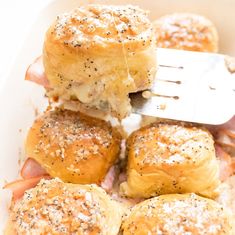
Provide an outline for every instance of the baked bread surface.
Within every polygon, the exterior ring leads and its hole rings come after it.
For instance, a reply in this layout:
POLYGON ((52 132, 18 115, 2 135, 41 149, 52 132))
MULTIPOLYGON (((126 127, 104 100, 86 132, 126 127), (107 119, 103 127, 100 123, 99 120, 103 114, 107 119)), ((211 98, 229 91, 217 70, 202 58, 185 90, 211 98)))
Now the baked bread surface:
POLYGON ((154 235, 158 234, 177 235, 195 234, 200 235, 220 235, 224 234, 228 235, 232 235, 232 221, 227 211, 220 205, 213 200, 204 198, 193 194, 172 194, 170 195, 164 195, 147 200, 136 205, 131 211, 128 216, 124 217, 124 221, 122 225, 123 235, 154 235))
POLYGON ((127 155, 128 159, 127 172, 127 182, 121 183, 121 190, 125 195, 133 197, 142 197, 146 198, 158 195, 172 193, 185 193, 194 192, 209 197, 214 197, 216 194, 216 187, 220 184, 219 177, 219 165, 216 159, 213 139, 211 135, 206 129, 194 126, 184 123, 167 123, 157 122, 139 129, 131 134, 127 141, 127 155))
POLYGON ((203 16, 195 14, 189 13, 174 13, 162 17, 158 19, 154 22, 154 26, 156 34, 157 39, 157 46, 159 47, 177 49, 194 51, 209 52, 218 52, 218 34, 215 25, 208 19, 203 16))
POLYGON ((43 115, 36 119, 28 133, 25 146, 26 156, 34 159, 53 177, 57 177, 66 182, 79 183, 83 184, 92 183, 99 183, 102 181, 109 169, 117 159, 120 151, 121 136, 118 131, 107 122, 99 119, 87 116, 81 113, 66 110, 54 109, 56 110, 46 111, 43 115))
POLYGON ((65 234, 90 235, 96 235, 100 234, 107 235, 117 235, 121 224, 121 218, 123 211, 122 206, 118 203, 114 201, 106 194, 104 190, 93 184, 91 185, 81 185, 64 183, 56 178, 51 180, 41 180, 40 182, 36 187, 25 192, 23 198, 12 204, 11 208, 10 217, 5 235, 48 234, 58 235, 65 234))

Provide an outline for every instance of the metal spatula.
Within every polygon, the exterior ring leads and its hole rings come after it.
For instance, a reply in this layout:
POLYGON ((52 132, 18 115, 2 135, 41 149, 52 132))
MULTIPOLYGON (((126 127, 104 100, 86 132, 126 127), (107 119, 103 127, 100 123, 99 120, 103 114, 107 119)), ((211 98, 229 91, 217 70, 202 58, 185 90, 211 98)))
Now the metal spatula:
POLYGON ((218 125, 227 122, 235 113, 235 71, 233 72, 232 63, 229 65, 228 57, 219 54, 185 51, 170 49, 159 49, 157 51, 158 71, 152 89, 147 91, 136 93, 131 95, 133 111, 140 114, 165 118, 199 123, 214 124, 218 125))

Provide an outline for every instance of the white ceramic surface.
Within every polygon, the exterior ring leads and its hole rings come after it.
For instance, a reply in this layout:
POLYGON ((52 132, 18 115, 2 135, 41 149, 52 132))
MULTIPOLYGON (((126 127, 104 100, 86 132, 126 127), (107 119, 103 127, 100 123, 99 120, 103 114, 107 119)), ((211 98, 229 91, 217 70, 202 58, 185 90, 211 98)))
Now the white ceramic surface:
MULTIPOLYGON (((138 5, 143 8, 150 10, 150 15, 151 19, 155 19, 160 16, 168 13, 177 12, 192 12, 201 14, 210 18, 215 24, 219 32, 221 52, 235 56, 235 19, 234 15, 235 9, 235 0, 128 0, 96 0, 85 1, 73 0, 57 0, 50 3, 37 17, 19 53, 16 55, 15 62, 11 68, 10 72, 2 81, 0 89, 0 108, 1 106, 0 120, 0 187, 7 181, 13 180, 17 177, 19 169, 19 161, 24 155, 24 141, 27 130, 33 122, 36 113, 45 109, 47 103, 43 96, 44 92, 42 88, 30 82, 24 81, 24 75, 27 67, 41 52, 43 42, 44 34, 48 26, 57 14, 61 13, 81 4, 92 3, 121 4, 129 3, 138 5)), ((0 188, 0 233, 3 229, 5 221, 3 217, 5 216, 2 208, 5 208, 5 203, 2 197, 2 192, 0 188)))

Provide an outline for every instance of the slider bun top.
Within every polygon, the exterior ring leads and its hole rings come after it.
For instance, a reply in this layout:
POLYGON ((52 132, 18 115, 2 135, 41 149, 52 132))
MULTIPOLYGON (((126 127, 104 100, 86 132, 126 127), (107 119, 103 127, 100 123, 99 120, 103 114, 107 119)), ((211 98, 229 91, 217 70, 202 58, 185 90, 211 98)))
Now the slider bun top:
POLYGON ((114 201, 106 194, 104 190, 95 185, 83 185, 64 183, 57 179, 51 180, 41 180, 39 184, 34 188, 26 191, 22 199, 19 199, 16 203, 12 205, 8 224, 5 235, 41 234, 53 234, 57 235, 62 234, 93 235, 103 234, 104 235, 117 235, 121 224, 121 218, 123 211, 122 205, 114 201))
POLYGON ((36 119, 29 131, 26 141, 26 156, 34 159, 53 177, 57 177, 66 182, 79 183, 83 184, 88 183, 100 183, 103 179, 109 169, 117 159, 119 154, 121 137, 118 131, 107 122, 96 118, 90 117, 78 112, 74 112, 66 110, 54 109, 56 110, 46 111, 43 115, 36 119))
POLYGON ((121 190, 125 195, 133 197, 143 197, 147 198, 156 195, 172 193, 187 193, 192 192, 204 195, 208 197, 212 197, 216 196, 216 190, 219 183, 219 166, 215 154, 214 142, 212 136, 207 130, 184 123, 167 123, 157 122, 139 129, 131 134, 127 141, 128 160, 127 171, 127 182, 121 183, 121 190))
POLYGON ((232 221, 230 216, 224 208, 215 201, 198 196, 194 194, 171 194, 167 195, 164 195, 147 200, 136 205, 126 217, 122 225, 123 235, 164 234, 172 234, 176 235, 191 234, 196 234, 201 235, 205 234, 210 235, 232 235, 232 221))
POLYGON ((43 53, 43 59, 46 75, 49 81, 49 88, 46 94, 50 97, 58 97, 64 101, 72 100, 76 100, 81 103, 86 107, 95 108, 111 113, 121 119, 129 114, 131 106, 129 102, 128 93, 146 89, 150 87, 156 71, 156 67, 155 36, 152 25, 147 16, 146 12, 138 7, 129 5, 123 6, 89 5, 77 8, 70 12, 60 15, 50 27, 46 34, 43 53))
POLYGON ((211 21, 204 17, 200 15, 189 13, 173 13, 175 14, 170 14, 157 19, 154 23, 157 39, 157 46, 165 48, 172 48, 186 50, 194 51, 211 52, 218 52, 218 34, 216 29, 214 25, 211 21))
POLYGON ((86 52, 92 50, 93 53, 98 54, 100 53, 105 54, 110 54, 110 52, 115 52, 119 54, 123 54, 122 50, 124 45, 126 50, 134 51, 136 50, 149 48, 147 47, 151 45, 151 40, 153 36, 151 24, 147 16, 147 11, 145 11, 136 6, 128 5, 123 6, 107 5, 97 5, 93 4, 76 8, 70 12, 59 15, 57 18, 48 30, 46 37, 45 46, 46 46, 53 41, 58 46, 64 47, 65 50, 70 50, 74 53, 80 51, 86 52))

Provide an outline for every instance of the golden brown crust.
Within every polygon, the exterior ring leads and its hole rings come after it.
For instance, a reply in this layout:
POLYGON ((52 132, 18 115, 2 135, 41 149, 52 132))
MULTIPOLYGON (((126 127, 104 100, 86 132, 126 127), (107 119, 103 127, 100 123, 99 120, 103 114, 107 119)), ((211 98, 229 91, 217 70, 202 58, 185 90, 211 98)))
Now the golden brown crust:
POLYGON ((100 234, 109 235, 117 235, 121 224, 121 218, 123 211, 122 207, 116 202, 112 201, 110 197, 100 188, 95 185, 79 185, 64 183, 57 179, 51 180, 43 180, 34 188, 25 192, 24 197, 11 206, 10 218, 5 235, 14 235, 13 230, 15 230, 15 234, 21 235, 32 234, 52 234, 56 235, 63 234, 92 235, 100 234))
POLYGON ((50 88, 47 93, 49 97, 58 97, 64 100, 77 100, 85 106, 92 108, 97 108, 111 113, 121 119, 130 113, 129 93, 149 88, 154 78, 156 70, 155 35, 151 23, 147 17, 146 12, 137 7, 131 6, 120 6, 88 5, 59 16, 47 32, 44 43, 43 60, 46 74, 50 84, 50 88))
POLYGON ((160 234, 175 235, 192 234, 205 235, 203 234, 212 235, 220 235, 224 234, 228 235, 232 235, 232 226, 231 228, 232 221, 228 214, 221 205, 212 200, 200 197, 194 194, 186 194, 182 195, 178 194, 172 194, 170 195, 164 195, 147 200, 135 206, 124 221, 122 227, 123 235, 141 235, 145 234, 151 235, 160 234))
POLYGON ((120 147, 121 135, 108 123, 99 119, 90 117, 80 113, 66 110, 61 110, 57 109, 55 110, 46 112, 35 121, 28 134, 26 142, 26 155, 36 160, 51 176, 59 178, 66 182, 79 183, 100 183, 106 174, 109 168, 113 165, 117 158, 119 153, 120 147))
POLYGON ((194 14, 188 13, 176 13, 164 16, 154 22, 155 29, 157 38, 157 47, 181 49, 193 51, 212 52, 218 52, 218 34, 216 29, 212 22, 202 16, 194 14))
POLYGON ((70 12, 58 16, 56 20, 47 33, 48 39, 68 50, 76 50, 85 52, 90 50, 94 50, 94 52, 99 53, 99 49, 103 52, 105 48, 108 55, 111 52, 122 53, 123 46, 128 51, 142 50, 146 48, 151 44, 152 34, 152 30, 151 25, 147 17, 147 12, 138 7, 129 5, 125 6, 99 5, 89 5, 77 8, 70 12))
POLYGON ((128 151, 127 181, 121 185, 121 190, 126 194, 133 197, 149 197, 154 195, 158 195, 170 193, 182 193, 193 192, 202 194, 212 198, 219 183, 219 167, 216 159, 213 139, 211 135, 204 129, 183 123, 166 123, 156 122, 140 129, 134 132, 128 139, 127 145, 128 151))

